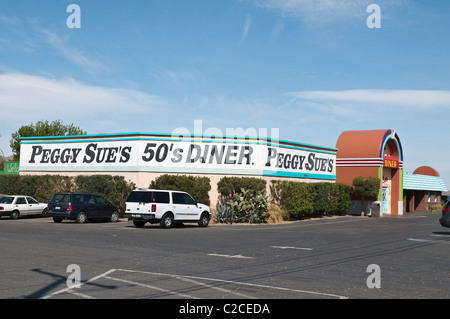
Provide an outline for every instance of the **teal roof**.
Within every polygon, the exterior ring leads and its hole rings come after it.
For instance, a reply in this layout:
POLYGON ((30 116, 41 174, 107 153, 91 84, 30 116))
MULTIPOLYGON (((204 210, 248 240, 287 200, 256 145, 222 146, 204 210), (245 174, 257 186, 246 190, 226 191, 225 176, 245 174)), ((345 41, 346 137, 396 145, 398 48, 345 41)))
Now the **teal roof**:
POLYGON ((440 191, 444 192, 448 191, 444 181, 441 177, 421 175, 415 174, 404 174, 403 189, 412 190, 436 191, 440 191))

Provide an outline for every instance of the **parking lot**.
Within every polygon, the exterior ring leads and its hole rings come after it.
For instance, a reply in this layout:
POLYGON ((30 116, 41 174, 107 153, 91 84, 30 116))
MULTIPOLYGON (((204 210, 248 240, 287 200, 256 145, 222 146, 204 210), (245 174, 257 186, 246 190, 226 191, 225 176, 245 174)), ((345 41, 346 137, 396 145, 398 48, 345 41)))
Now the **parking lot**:
POLYGON ((135 228, 130 220, 122 219, 117 223, 95 222, 83 224, 67 221, 57 224, 50 218, 31 217, 15 220, 0 218, 1 259, 0 298, 69 299, 136 299, 143 298, 160 299, 274 299, 323 298, 327 299, 356 298, 450 298, 450 263, 448 256, 450 249, 450 231, 440 226, 438 212, 394 217, 373 218, 352 216, 318 219, 280 224, 246 225, 211 225, 206 228, 188 224, 168 230, 148 224, 143 228, 135 228), (67 269, 70 264, 79 268, 79 288, 68 288, 68 278, 74 274, 67 269))

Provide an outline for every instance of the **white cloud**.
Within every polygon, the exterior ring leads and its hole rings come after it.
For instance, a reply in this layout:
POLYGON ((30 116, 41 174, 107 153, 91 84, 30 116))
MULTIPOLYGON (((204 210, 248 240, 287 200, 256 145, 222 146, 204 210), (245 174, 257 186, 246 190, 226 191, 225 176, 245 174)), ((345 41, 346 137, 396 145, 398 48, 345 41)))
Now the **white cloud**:
POLYGON ((69 34, 42 26, 44 24, 37 18, 33 17, 29 17, 22 19, 15 16, 6 16, 0 14, 0 27, 8 29, 7 38, 4 34, 0 41, 4 48, 11 48, 17 51, 24 51, 29 53, 36 54, 40 49, 44 48, 48 54, 48 45, 58 54, 71 63, 91 73, 105 72, 109 72, 109 67, 100 61, 93 58, 71 44, 69 34))
POLYGON ((44 28, 36 27, 35 27, 38 33, 44 35, 44 41, 50 45, 66 59, 70 62, 81 67, 90 72, 105 72, 109 71, 109 68, 99 61, 89 58, 81 51, 69 45, 70 41, 70 37, 66 35, 64 36, 60 35, 57 33, 44 28))
POLYGON ((179 70, 175 70, 163 68, 150 73, 152 77, 159 81, 168 81, 175 84, 179 85, 184 84, 192 84, 196 85, 202 82, 206 79, 206 75, 202 72, 195 68, 184 68, 179 70))
POLYGON ((319 103, 336 103, 340 104, 344 103, 354 105, 371 105, 379 107, 392 106, 421 109, 436 108, 450 108, 450 91, 440 90, 345 90, 343 91, 303 91, 290 93, 289 95, 301 100, 312 101, 319 103))
POLYGON ((51 79, 46 77, 21 74, 17 73, 0 74, 0 109, 2 113, 2 120, 7 121, 35 122, 42 119, 77 118, 89 119, 98 118, 107 118, 125 112, 133 114, 140 113, 147 114, 153 110, 163 107, 165 103, 162 98, 135 90, 102 87, 85 85, 70 78, 66 79, 51 79))
POLYGON ((250 15, 247 15, 242 32, 241 37, 241 44, 244 43, 247 38, 248 34, 249 33, 252 21, 252 19, 250 15))
POLYGON ((273 40, 278 38, 279 36, 283 31, 285 27, 282 23, 278 21, 272 31, 271 35, 271 39, 273 40))
MULTIPOLYGON (((366 10, 369 4, 374 3, 366 0, 246 0, 252 2, 255 6, 267 9, 279 13, 280 15, 298 18, 307 25, 314 26, 323 25, 335 22, 340 22, 345 21, 349 23, 352 21, 359 23, 361 18, 365 20, 368 16, 366 10)), ((376 0, 376 4, 382 5, 382 8, 389 7, 391 13, 394 7, 403 7, 409 3, 409 0, 376 0)), ((383 12, 383 18, 390 15, 383 12)))

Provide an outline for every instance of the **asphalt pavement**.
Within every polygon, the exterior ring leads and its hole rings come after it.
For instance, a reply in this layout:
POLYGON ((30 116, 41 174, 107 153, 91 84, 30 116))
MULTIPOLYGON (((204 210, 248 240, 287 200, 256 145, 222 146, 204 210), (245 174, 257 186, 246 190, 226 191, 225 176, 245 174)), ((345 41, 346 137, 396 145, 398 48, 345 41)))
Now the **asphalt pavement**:
MULTIPOLYGON (((0 219, 0 298, 37 299, 173 299, 192 302, 177 311, 209 311, 209 308, 190 308, 201 300, 246 300, 337 299, 385 299, 398 298, 407 299, 450 298, 450 266, 450 230, 440 227, 438 212, 394 217, 375 218, 354 216, 346 216, 276 224, 248 225, 211 225, 206 228, 188 224, 168 230, 148 224, 143 228, 135 228, 130 220, 122 219, 118 223, 94 222, 83 224, 67 221, 57 224, 49 218, 23 218, 18 220, 0 219)), ((221 308, 216 311, 226 312, 234 310, 221 308)), ((261 312, 265 305, 256 304, 261 312)))

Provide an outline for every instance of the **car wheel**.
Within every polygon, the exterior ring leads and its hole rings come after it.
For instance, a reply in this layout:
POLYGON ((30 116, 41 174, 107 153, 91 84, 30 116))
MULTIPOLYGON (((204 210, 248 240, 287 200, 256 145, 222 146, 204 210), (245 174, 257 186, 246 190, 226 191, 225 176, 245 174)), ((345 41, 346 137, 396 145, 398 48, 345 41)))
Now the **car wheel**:
POLYGON ((144 226, 146 222, 144 221, 139 221, 133 220, 133 223, 135 227, 140 228, 144 227, 144 226))
POLYGON ((83 212, 81 212, 77 215, 76 222, 81 224, 86 222, 87 218, 86 219, 86 214, 83 212))
POLYGON ((119 218, 119 213, 115 211, 114 211, 111 216, 110 221, 113 222, 118 222, 119 218))
POLYGON ((46 215, 47 209, 45 208, 42 212, 42 216, 45 217, 46 217, 46 215))
POLYGON ((174 223, 173 217, 171 213, 166 213, 162 218, 160 222, 160 226, 163 228, 168 229, 172 228, 174 223))
POLYGON ((20 215, 20 212, 16 210, 12 212, 10 216, 11 218, 12 219, 18 219, 20 215))
POLYGON ((62 222, 62 218, 53 217, 53 221, 56 223, 61 223, 62 222))
POLYGON ((199 226, 202 227, 207 227, 209 223, 209 214, 207 212, 203 212, 198 223, 199 226))

